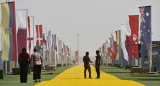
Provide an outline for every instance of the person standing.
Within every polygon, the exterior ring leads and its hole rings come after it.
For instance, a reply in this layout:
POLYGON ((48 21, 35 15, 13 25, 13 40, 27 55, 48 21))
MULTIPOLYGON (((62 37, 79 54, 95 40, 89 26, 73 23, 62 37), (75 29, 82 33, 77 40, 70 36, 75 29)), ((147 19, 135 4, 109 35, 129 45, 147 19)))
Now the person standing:
POLYGON ((97 79, 101 78, 100 77, 100 62, 101 56, 99 55, 99 51, 97 49, 96 54, 97 55, 96 58, 95 66, 97 74, 97 79))
POLYGON ((89 56, 89 52, 86 52, 86 54, 83 58, 84 66, 84 78, 86 78, 86 70, 90 71, 89 72, 89 78, 91 78, 91 69, 89 63, 89 62, 94 63, 90 60, 89 56))
POLYGON ((36 80, 33 82, 37 82, 37 80, 38 78, 40 83, 41 82, 40 78, 41 80, 41 67, 43 64, 42 65, 43 61, 42 57, 40 53, 38 53, 36 48, 34 48, 34 52, 31 56, 32 62, 33 60, 33 80, 36 80))
POLYGON ((28 67, 31 61, 31 59, 28 53, 26 52, 26 48, 23 48, 21 53, 20 54, 18 58, 18 61, 20 65, 20 82, 23 83, 27 83, 27 77, 28 71, 28 67))

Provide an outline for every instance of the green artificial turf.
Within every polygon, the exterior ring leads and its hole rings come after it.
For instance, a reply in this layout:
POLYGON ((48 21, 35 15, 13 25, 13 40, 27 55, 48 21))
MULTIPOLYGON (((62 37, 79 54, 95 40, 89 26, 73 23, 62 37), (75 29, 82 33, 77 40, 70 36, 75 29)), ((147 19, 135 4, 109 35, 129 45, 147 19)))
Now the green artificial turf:
POLYGON ((160 75, 158 74, 146 74, 142 73, 142 74, 137 73, 131 74, 129 69, 118 68, 116 67, 106 66, 102 65, 100 69, 105 72, 115 76, 119 78, 119 79, 126 80, 133 80, 143 84, 147 86, 160 86, 160 75))
MULTIPOLYGON (((20 83, 20 77, 21 76, 17 75, 13 77, 12 75, 8 75, 3 78, 5 79, 0 79, 0 86, 34 86, 34 85, 39 83, 40 82, 35 83, 33 79, 33 73, 29 73, 31 74, 28 74, 28 79, 27 83, 20 83)), ((65 70, 73 66, 60 66, 62 67, 58 67, 57 66, 56 71, 51 71, 53 70, 49 71, 42 72, 41 77, 41 81, 45 81, 53 79, 54 77, 61 73, 65 70)))
MULTIPOLYGON (((104 66, 102 65, 100 69, 105 72, 113 75, 121 79, 122 80, 133 80, 143 84, 147 86, 160 86, 160 75, 158 74, 143 74, 143 73, 141 74, 137 73, 131 74, 130 71, 131 70, 120 68, 108 66, 104 66)), ((5 76, 3 80, 1 78, 0 81, 0 86, 34 86, 34 85, 39 83, 40 82, 34 83, 33 77, 33 73, 29 74, 28 75, 28 82, 26 83, 20 83, 20 77, 21 76, 17 75, 13 77, 8 75, 6 76, 5 76)), ((41 77, 42 78, 41 81, 45 81, 53 79, 54 77, 61 73, 65 70, 73 66, 60 66, 62 67, 57 67, 56 71, 48 71, 42 72, 41 77)))

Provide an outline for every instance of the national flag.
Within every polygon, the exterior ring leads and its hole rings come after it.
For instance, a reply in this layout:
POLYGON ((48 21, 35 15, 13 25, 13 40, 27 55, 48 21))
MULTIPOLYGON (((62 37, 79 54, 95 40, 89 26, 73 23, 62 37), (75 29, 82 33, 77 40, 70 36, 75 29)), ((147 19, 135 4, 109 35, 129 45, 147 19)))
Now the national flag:
POLYGON ((47 44, 47 29, 45 29, 47 28, 43 29, 43 48, 44 46, 47 50, 48 49, 47 44))
POLYGON ((27 24, 28 10, 24 9, 21 9, 16 11, 17 16, 17 20, 18 30, 17 35, 18 49, 18 55, 22 52, 22 48, 26 48, 27 42, 27 24))
POLYGON ((129 21, 127 21, 126 28, 126 37, 125 46, 128 53, 129 60, 132 61, 132 49, 131 47, 132 45, 130 40, 131 38, 130 39, 131 35, 131 31, 129 23, 129 21))
POLYGON ((36 46, 43 46, 43 36, 42 25, 36 25, 36 31, 37 37, 36 46))
POLYGON ((113 49, 113 41, 112 37, 109 38, 110 44, 110 48, 108 49, 109 51, 109 55, 110 59, 112 59, 113 49))
POLYGON ((63 41, 59 40, 59 53, 62 53, 62 42, 63 41))
POLYGON ((70 48, 68 46, 68 56, 70 56, 70 48))
POLYGON ((51 48, 53 51, 54 47, 54 34, 52 34, 52 48, 51 48))
POLYGON ((30 56, 33 52, 34 46, 33 42, 34 44, 34 17, 32 16, 28 16, 27 19, 28 19, 28 23, 27 36, 27 51, 29 54, 30 56))
POLYGON ((57 63, 60 64, 60 60, 59 51, 59 37, 57 40, 57 63))
POLYGON ((109 40, 106 40, 107 48, 106 49, 107 55, 106 56, 109 61, 110 59, 110 55, 109 57, 110 50, 109 52, 110 47, 109 40))
POLYGON ((132 50, 131 46, 132 46, 130 39, 130 36, 126 36, 126 38, 125 45, 127 46, 125 46, 128 53, 129 60, 132 61, 132 50))
POLYGON ((131 44, 132 52, 132 53, 137 60, 138 58, 138 44, 137 46, 138 42, 138 37, 139 23, 139 15, 129 15, 129 21, 131 32, 130 41, 132 45, 131 44))
POLYGON ((116 60, 118 60, 120 56, 120 52, 121 54, 120 49, 121 51, 120 45, 121 39, 120 41, 121 37, 121 32, 122 31, 118 30, 116 32, 116 37, 117 45, 117 49, 116 60))
POLYGON ((66 45, 64 43, 64 53, 66 56, 66 45))
POLYGON ((141 38, 140 39, 143 44, 144 47, 141 52, 142 52, 142 53, 145 57, 148 53, 148 49, 147 48, 148 46, 151 47, 151 40, 152 42, 151 37, 151 6, 142 6, 144 7, 139 7, 139 8, 141 15, 140 21, 141 20, 140 26, 140 30, 141 36, 140 34, 141 38))
POLYGON ((105 62, 106 60, 106 43, 103 43, 103 58, 105 62))
POLYGON ((57 50, 57 46, 56 39, 56 34, 54 34, 54 50, 57 50))
POLYGON ((124 58, 127 62, 129 58, 128 57, 128 53, 126 49, 126 47, 128 44, 126 46, 126 38, 127 36, 131 36, 131 31, 129 26, 129 22, 128 20, 126 24, 123 24, 119 27, 121 27, 121 47, 123 51, 124 58))
POLYGON ((48 31, 47 41, 48 49, 49 57, 48 58, 50 63, 51 61, 51 31, 48 31))
POLYGON ((78 51, 75 51, 75 54, 76 62, 78 62, 78 51))
POLYGON ((114 32, 113 34, 111 34, 113 41, 112 39, 113 43, 113 51, 112 56, 112 60, 116 61, 117 48, 117 42, 114 40, 116 40, 116 36, 114 32), (113 36, 114 34, 114 38, 113 36))
POLYGON ((6 3, 1 3, 2 15, 1 28, 3 39, 3 45, 2 54, 1 58, 4 60, 15 61, 17 61, 17 52, 16 37, 16 30, 15 15, 15 3, 13 2, 4 2, 6 3))

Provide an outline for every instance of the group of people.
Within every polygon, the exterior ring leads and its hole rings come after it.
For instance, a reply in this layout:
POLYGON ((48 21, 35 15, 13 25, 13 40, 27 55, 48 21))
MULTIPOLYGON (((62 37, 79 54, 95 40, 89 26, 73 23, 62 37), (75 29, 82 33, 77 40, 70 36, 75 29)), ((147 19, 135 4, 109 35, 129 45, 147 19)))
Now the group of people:
POLYGON ((31 56, 30 58, 30 56, 27 52, 26 48, 23 48, 21 53, 20 54, 18 58, 18 61, 20 65, 20 82, 23 83, 27 83, 27 78, 29 65, 33 62, 33 78, 35 81, 33 82, 37 82, 38 79, 39 81, 40 82, 41 82, 40 78, 41 80, 41 66, 43 65, 43 61, 42 57, 40 53, 38 53, 36 48, 34 48, 34 52, 31 56))
MULTIPOLYGON (((34 48, 34 52, 31 56, 30 58, 30 56, 27 52, 26 48, 23 48, 22 51, 19 56, 18 59, 20 66, 20 82, 23 83, 27 83, 27 78, 29 65, 33 62, 33 80, 36 80, 33 82, 37 82, 39 80, 40 83, 41 81, 41 68, 43 64, 43 60, 41 54, 37 52, 37 50, 38 49, 34 48)), ((89 72, 89 78, 91 78, 91 69, 89 63, 89 62, 94 63, 90 60, 89 56, 89 52, 86 52, 86 54, 83 58, 84 66, 84 78, 86 78, 86 70, 90 71, 89 72)), ((97 79, 101 78, 100 77, 100 63, 101 55, 100 57, 99 52, 97 49, 96 54, 97 56, 96 57, 95 66, 97 74, 97 79)))
MULTIPOLYGON (((83 58, 84 66, 84 78, 86 78, 86 70, 90 71, 89 72, 89 78, 92 79, 91 74, 91 69, 89 64, 90 62, 93 63, 90 59, 89 56, 89 52, 86 52, 86 54, 83 58)), ((97 57, 96 55, 95 67, 97 74, 96 80, 97 79, 101 78, 100 77, 100 62, 101 56, 99 54, 100 51, 97 50, 96 53, 97 57)))

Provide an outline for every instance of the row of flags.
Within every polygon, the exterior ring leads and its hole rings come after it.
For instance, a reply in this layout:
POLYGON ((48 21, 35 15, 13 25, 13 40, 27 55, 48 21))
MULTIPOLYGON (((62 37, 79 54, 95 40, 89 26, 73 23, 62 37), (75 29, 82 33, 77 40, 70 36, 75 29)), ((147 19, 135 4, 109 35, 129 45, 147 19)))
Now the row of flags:
POLYGON ((31 55, 35 46, 39 46, 45 49, 46 50, 46 54, 44 58, 50 62, 51 62, 51 51, 53 51, 57 52, 57 57, 56 55, 57 61, 64 60, 64 57, 62 60, 59 55, 61 54, 65 55, 69 57, 71 56, 71 48, 64 43, 63 41, 58 38, 57 38, 56 34, 53 34, 51 30, 48 31, 47 29, 42 26, 44 25, 34 25, 34 16, 28 16, 28 10, 26 9, 15 10, 15 2, 4 2, 6 3, 1 3, 2 13, 1 30, 3 38, 3 46, 1 58, 4 60, 11 61, 17 61, 17 56, 21 53, 22 49, 23 48, 27 48, 27 52, 31 55))
POLYGON ((152 45, 151 40, 151 6, 141 6, 143 7, 139 7, 140 15, 140 31, 139 28, 139 15, 130 15, 128 16, 129 20, 130 21, 126 21, 126 24, 124 24, 120 25, 119 30, 114 31, 109 38, 99 49, 101 52, 102 58, 103 56, 102 62, 105 62, 111 60, 115 62, 118 61, 122 60, 122 56, 126 61, 131 61, 133 60, 133 56, 137 61, 139 57, 139 51, 143 56, 147 56, 148 55, 148 51, 150 51, 152 45), (142 47, 141 50, 138 50, 138 45, 141 44, 143 45, 143 49, 142 47), (146 48, 149 47, 150 47, 150 49, 146 48))

